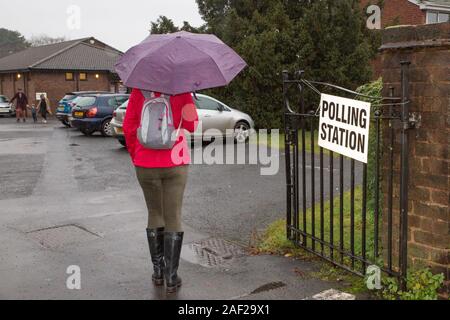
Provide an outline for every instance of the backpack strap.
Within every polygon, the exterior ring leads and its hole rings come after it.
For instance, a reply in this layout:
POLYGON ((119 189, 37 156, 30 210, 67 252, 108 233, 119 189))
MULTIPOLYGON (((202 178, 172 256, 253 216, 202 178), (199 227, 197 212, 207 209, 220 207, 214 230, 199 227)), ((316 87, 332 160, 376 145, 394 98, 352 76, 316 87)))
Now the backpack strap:
MULTIPOLYGON (((179 135, 180 131, 182 127, 183 119, 183 114, 181 114, 180 124, 179 125, 177 131, 177 138, 179 135)), ((171 96, 166 95, 162 93, 161 96, 161 98, 164 98, 168 100, 169 102, 170 108, 172 108, 172 106, 170 102, 170 98, 171 96)), ((172 115, 172 120, 173 118, 173 109, 170 110, 170 111, 172 115)))
MULTIPOLYGON (((178 127, 176 135, 179 137, 180 131, 182 127, 183 120, 183 116, 181 113, 181 118, 180 123, 178 127)), ((170 108, 172 108, 170 101, 171 96, 163 93, 161 93, 161 98, 167 99, 169 102, 170 108)), ((172 115, 172 120, 173 118, 173 109, 170 110, 170 111, 172 115)))

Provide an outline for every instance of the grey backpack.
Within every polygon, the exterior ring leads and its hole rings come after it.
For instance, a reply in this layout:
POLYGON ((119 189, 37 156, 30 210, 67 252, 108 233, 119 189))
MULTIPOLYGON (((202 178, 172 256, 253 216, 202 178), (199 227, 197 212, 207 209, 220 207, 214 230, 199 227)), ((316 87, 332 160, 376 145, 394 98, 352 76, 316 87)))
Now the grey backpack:
POLYGON ((141 122, 137 132, 138 139, 141 145, 147 148, 158 150, 169 150, 173 148, 176 142, 181 126, 182 120, 177 130, 174 125, 173 115, 170 101, 170 97, 162 94, 160 97, 155 97, 154 93, 142 90, 145 100, 141 115, 141 122))

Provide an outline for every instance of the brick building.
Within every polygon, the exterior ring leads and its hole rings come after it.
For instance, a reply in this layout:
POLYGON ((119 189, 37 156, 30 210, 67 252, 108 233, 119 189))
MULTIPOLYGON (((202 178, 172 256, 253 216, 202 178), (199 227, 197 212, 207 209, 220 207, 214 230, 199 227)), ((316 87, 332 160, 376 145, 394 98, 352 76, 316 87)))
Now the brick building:
MULTIPOLYGON (((427 1, 421 0, 384 0, 381 9, 381 27, 384 28, 401 25, 419 25, 449 22, 450 20, 450 0, 431 0, 427 1)), ((371 62, 373 70, 373 79, 378 79, 381 75, 382 65, 381 58, 377 57, 371 62)), ((365 13, 369 5, 377 5, 382 1, 378 0, 361 0, 361 5, 365 13)))
POLYGON ((11 98, 18 89, 22 88, 29 98, 30 103, 35 101, 38 93, 46 93, 51 102, 53 110, 57 105, 58 101, 68 92, 75 91, 86 91, 93 90, 117 92, 121 87, 121 83, 114 69, 115 62, 123 53, 93 38, 85 38, 45 46, 33 47, 0 59, 0 94, 5 95, 11 98))
MULTIPOLYGON (((423 0, 385 0, 381 10, 381 23, 383 28, 395 25, 418 25, 438 23, 450 21, 450 0, 431 0, 427 1, 423 0)), ((381 2, 378 0, 362 0, 361 3, 364 9, 371 4, 377 4, 381 2)))

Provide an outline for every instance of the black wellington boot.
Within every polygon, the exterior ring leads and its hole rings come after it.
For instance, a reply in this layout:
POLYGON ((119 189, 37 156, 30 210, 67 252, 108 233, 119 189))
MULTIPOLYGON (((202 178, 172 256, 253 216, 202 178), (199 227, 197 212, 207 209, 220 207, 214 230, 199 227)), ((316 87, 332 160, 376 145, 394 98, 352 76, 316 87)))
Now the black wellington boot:
POLYGON ((164 286, 164 228, 159 228, 157 229, 147 229, 147 237, 149 245, 150 252, 153 265, 154 271, 152 278, 153 283, 157 286, 164 286))
POLYGON ((182 280, 178 277, 177 270, 178 272, 179 262, 182 248, 184 233, 182 232, 165 232, 164 245, 165 269, 165 276, 167 292, 169 294, 176 293, 178 289, 182 284, 182 280))

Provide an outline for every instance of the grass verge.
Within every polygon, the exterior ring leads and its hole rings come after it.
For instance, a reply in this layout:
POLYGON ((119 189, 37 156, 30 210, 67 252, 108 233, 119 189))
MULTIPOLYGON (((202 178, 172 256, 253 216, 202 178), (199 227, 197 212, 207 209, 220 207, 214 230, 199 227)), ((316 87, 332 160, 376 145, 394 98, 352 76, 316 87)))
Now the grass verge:
MULTIPOLYGON (((279 139, 275 139, 273 144, 271 134, 267 134, 267 141, 261 140, 259 134, 258 137, 258 143, 261 147, 261 145, 267 146, 271 148, 276 148, 280 150, 285 150, 285 134, 280 132, 279 135, 279 139)), ((312 152, 311 141, 311 132, 306 130, 305 135, 305 142, 306 140, 305 148, 308 153, 312 152)), ((316 152, 320 151, 319 150, 318 141, 318 136, 317 131, 314 136, 314 147, 316 152)), ((302 142, 302 133, 303 132, 299 131, 299 145, 301 148, 302 142)))
MULTIPOLYGON (((274 253, 286 252, 295 248, 291 241, 287 239, 286 232, 286 220, 282 220, 276 221, 269 226, 258 243, 258 248, 263 251, 274 253)), ((333 241, 335 245, 339 245, 341 241, 340 236, 340 198, 338 195, 333 202, 333 212, 331 212, 331 202, 327 200, 324 204, 323 225, 323 237, 325 241, 331 241, 331 230, 333 230, 333 241)), ((362 189, 359 187, 355 189, 354 220, 354 240, 353 244, 355 255, 362 255, 363 239, 363 228, 364 222, 362 212, 362 189)), ((343 244, 344 249, 350 251, 352 246, 351 235, 351 192, 345 192, 343 200, 343 227, 344 231, 343 244)), ((306 230, 309 234, 313 234, 313 224, 315 237, 322 238, 320 203, 315 205, 315 219, 312 218, 312 208, 308 208, 306 212, 306 228, 303 224, 302 213, 300 213, 300 226, 302 230, 306 230)), ((372 213, 368 211, 366 217, 366 252, 370 255, 373 251, 374 242, 373 235, 374 222, 372 213)), ((329 249, 325 248, 323 252, 330 254, 329 249)), ((308 238, 308 246, 311 247, 312 243, 308 238)), ((316 248, 320 247, 320 243, 316 243, 316 248)))
MULTIPOLYGON (((275 148, 281 151, 285 151, 285 134, 280 132, 277 140, 276 137, 272 143, 272 137, 269 133, 267 136, 267 139, 261 139, 258 133, 258 142, 257 142, 259 146, 266 146, 270 148, 275 148)), ((311 131, 305 131, 305 150, 308 154, 312 152, 311 136, 311 131)), ((318 155, 320 151, 320 148, 318 144, 318 134, 317 130, 314 134, 314 152, 318 155)), ((302 131, 299 131, 299 150, 301 153, 302 143, 302 131)), ((338 159, 340 155, 334 152, 333 157, 338 159)), ((324 150, 324 154, 329 157, 329 152, 326 150, 324 150)))
MULTIPOLYGON (((265 253, 312 260, 316 260, 315 256, 302 249, 295 246, 293 242, 287 239, 286 230, 286 220, 282 219, 274 222, 257 238, 255 249, 258 253, 265 253)), ((323 265, 320 272, 311 276, 329 281, 336 281, 348 284, 346 291, 352 293, 357 293, 368 292, 363 279, 353 275, 339 268, 335 268, 322 260, 317 258, 323 265)), ((324 202, 323 227, 323 239, 328 242, 331 240, 331 230, 333 230, 333 238, 334 244, 339 246, 340 242, 340 197, 338 196, 333 201, 333 211, 331 211, 331 201, 324 202), (329 223, 333 217, 333 224, 329 223)), ((354 221, 354 239, 353 244, 355 255, 361 255, 363 247, 363 236, 362 232, 364 221, 362 213, 362 188, 355 188, 354 221)), ((351 236, 351 192, 345 192, 343 202, 343 226, 344 230, 343 245, 344 249, 350 252, 352 245, 351 236)), ((308 209, 306 214, 307 218, 306 223, 306 228, 303 224, 302 213, 300 215, 300 228, 307 231, 311 235, 315 229, 315 234, 318 238, 322 238, 321 216, 320 204, 315 204, 315 217, 313 225, 312 208, 308 209)), ((366 248, 367 256, 370 258, 373 251, 374 240, 373 239, 373 214, 368 210, 366 220, 366 248)), ((352 263, 350 258, 344 257, 344 264, 349 265, 352 263)), ((340 254, 334 251, 334 260, 340 261, 340 254)), ((325 247, 324 254, 329 257, 331 253, 329 249, 325 247)), ((320 244, 316 242, 316 251, 322 250, 320 244)), ((359 262, 355 262, 355 267, 363 269, 359 262)), ((312 248, 312 241, 308 238, 308 247, 312 248)))

